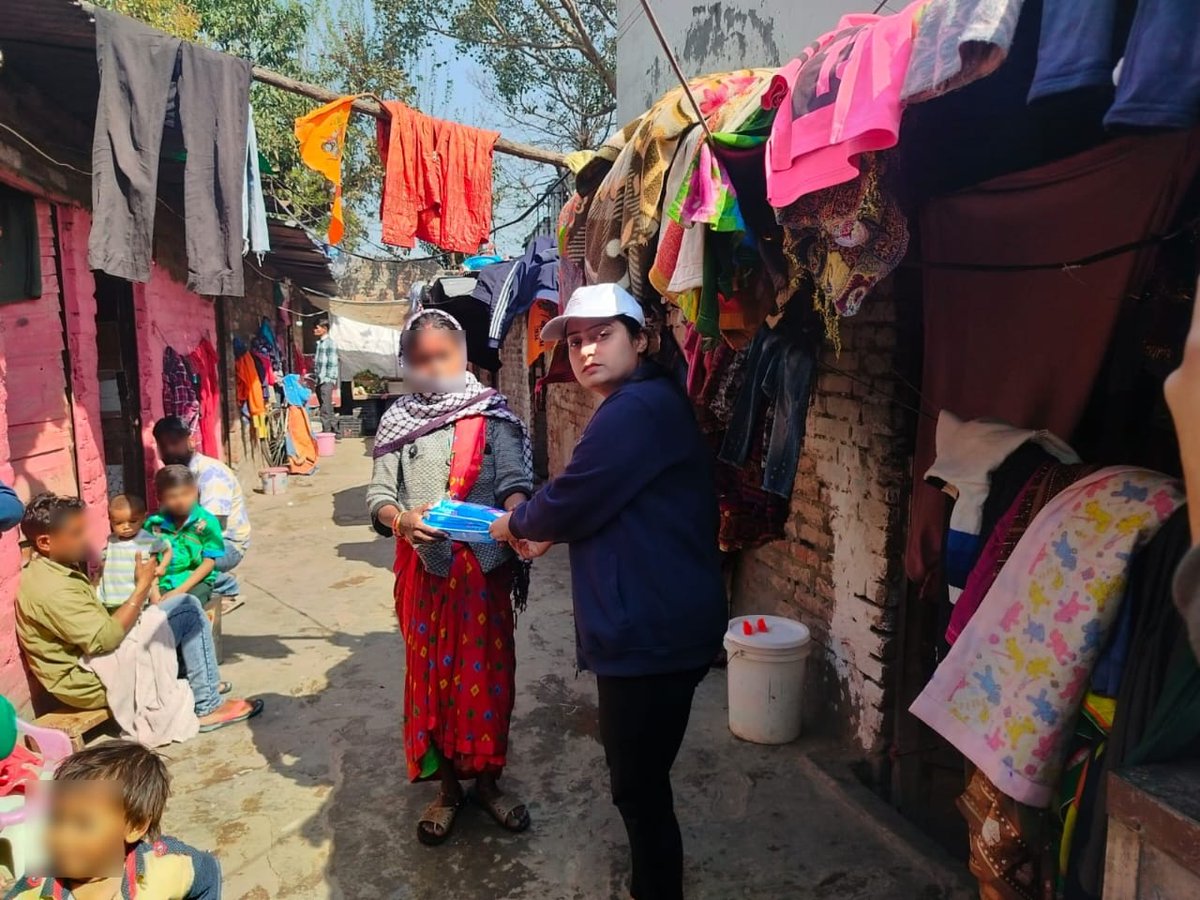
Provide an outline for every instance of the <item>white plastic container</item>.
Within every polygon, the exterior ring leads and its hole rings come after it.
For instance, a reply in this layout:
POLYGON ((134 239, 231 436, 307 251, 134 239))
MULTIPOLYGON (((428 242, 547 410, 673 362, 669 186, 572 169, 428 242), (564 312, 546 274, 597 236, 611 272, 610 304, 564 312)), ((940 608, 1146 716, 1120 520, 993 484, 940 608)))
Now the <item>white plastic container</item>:
POLYGON ((731 620, 724 642, 728 658, 727 674, 730 730, 740 739, 761 744, 786 744, 800 737, 803 693, 807 659, 812 647, 809 629, 802 623, 776 616, 744 616, 731 620), (744 622, 749 622, 754 631, 751 635, 745 633, 744 622), (760 619, 766 626, 766 631, 757 630, 760 619))

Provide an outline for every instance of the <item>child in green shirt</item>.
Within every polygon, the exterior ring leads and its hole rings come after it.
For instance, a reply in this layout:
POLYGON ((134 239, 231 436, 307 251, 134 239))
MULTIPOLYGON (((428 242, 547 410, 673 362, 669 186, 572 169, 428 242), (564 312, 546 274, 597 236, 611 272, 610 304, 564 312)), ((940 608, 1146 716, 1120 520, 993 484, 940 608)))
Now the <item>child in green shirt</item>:
POLYGON ((198 504, 199 495, 195 477, 185 465, 169 465, 159 471, 154 479, 160 509, 146 520, 144 530, 167 541, 171 551, 169 562, 158 583, 164 599, 181 594, 191 594, 204 603, 209 599, 216 578, 215 563, 225 552, 223 533, 219 520, 198 504))

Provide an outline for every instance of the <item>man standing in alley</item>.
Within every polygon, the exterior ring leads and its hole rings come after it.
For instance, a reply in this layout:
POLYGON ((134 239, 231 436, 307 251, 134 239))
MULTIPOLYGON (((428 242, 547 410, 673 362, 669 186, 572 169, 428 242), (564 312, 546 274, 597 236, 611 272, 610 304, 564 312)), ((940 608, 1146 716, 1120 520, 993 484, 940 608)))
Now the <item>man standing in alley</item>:
POLYGON ((315 324, 313 333, 317 340, 315 355, 315 376, 317 383, 320 406, 319 413, 323 429, 328 432, 335 432, 334 396, 340 382, 338 354, 335 342, 329 333, 329 324, 327 319, 318 319, 315 324))
POLYGON ((235 473, 221 461, 197 452, 190 428, 177 416, 167 416, 156 422, 153 431, 160 458, 165 465, 183 465, 190 469, 196 478, 202 507, 217 518, 223 530, 225 553, 216 562, 217 579, 213 587, 214 593, 225 595, 225 613, 239 606, 240 585, 232 572, 242 560, 249 547, 251 528, 240 483, 235 473))

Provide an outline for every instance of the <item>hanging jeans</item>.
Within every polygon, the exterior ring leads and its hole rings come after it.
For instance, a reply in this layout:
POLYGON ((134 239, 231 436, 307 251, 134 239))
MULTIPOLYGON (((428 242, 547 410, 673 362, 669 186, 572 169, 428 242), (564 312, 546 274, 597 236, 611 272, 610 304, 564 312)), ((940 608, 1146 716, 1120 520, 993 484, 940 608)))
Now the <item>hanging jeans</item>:
POLYGON ((755 336, 746 361, 746 379, 736 400, 732 417, 719 453, 720 460, 739 467, 745 464, 753 441, 758 439, 766 402, 774 404, 774 419, 767 447, 762 486, 764 490, 782 497, 790 497, 803 444, 813 379, 814 355, 808 347, 796 343, 764 326, 755 336))
POLYGON ((165 614, 176 641, 182 674, 187 678, 194 694, 195 714, 201 717, 213 712, 221 705, 219 668, 216 656, 211 625, 198 599, 190 594, 182 594, 163 600, 159 607, 165 614))
POLYGON ((186 42, 181 47, 178 86, 180 119, 187 153, 184 177, 184 211, 188 264, 188 289, 202 295, 242 297, 244 293, 243 257, 243 199, 247 189, 247 157, 251 63, 186 42))
POLYGON ((100 90, 92 150, 93 186, 93 222, 89 240, 89 266, 124 279, 143 283, 149 280, 159 163, 173 81, 177 90, 177 115, 187 155, 184 171, 184 215, 188 262, 188 289, 208 296, 243 296, 243 197, 246 191, 251 65, 246 61, 172 38, 127 17, 95 9, 100 90))
POLYGON ((126 280, 144 283, 149 280, 160 154, 170 86, 181 41, 113 12, 95 8, 97 60, 101 79, 92 150, 92 186, 93 218, 89 239, 89 267, 126 280))
POLYGON ((610 774, 612 798, 622 817, 628 834, 632 861, 631 894, 635 900, 683 900, 683 850, 680 829, 674 811, 670 772, 688 725, 694 691, 707 672, 707 667, 698 670, 640 677, 598 677, 599 729, 610 774))

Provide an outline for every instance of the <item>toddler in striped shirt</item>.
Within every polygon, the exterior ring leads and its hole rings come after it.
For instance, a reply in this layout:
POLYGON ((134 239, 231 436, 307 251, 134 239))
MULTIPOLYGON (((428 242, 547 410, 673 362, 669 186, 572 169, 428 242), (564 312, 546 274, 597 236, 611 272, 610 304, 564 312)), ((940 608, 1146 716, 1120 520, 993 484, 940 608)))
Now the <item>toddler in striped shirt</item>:
MULTIPOLYGON (((170 562, 171 550, 166 540, 142 530, 147 517, 146 502, 140 497, 128 494, 118 494, 110 500, 108 511, 112 532, 105 547, 98 591, 102 603, 109 609, 117 608, 128 599, 135 589, 135 560, 139 552, 145 560, 152 555, 159 559, 158 576, 162 576, 170 562)), ((157 599, 157 583, 152 592, 152 599, 157 599)))

